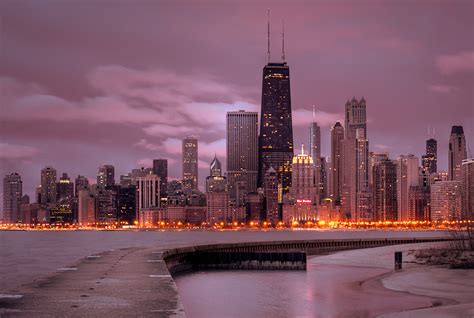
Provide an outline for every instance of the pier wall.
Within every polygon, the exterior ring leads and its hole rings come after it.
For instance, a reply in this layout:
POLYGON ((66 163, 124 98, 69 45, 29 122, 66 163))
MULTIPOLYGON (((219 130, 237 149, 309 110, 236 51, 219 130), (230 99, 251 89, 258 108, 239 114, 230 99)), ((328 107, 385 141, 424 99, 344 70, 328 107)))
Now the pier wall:
POLYGON ((206 269, 242 269, 265 270, 306 270, 306 255, 315 255, 344 250, 368 248, 392 245, 447 241, 452 239, 435 237, 437 238, 397 238, 375 239, 344 239, 322 240, 279 241, 221 244, 204 245, 191 247, 172 249, 163 252, 163 258, 170 273, 175 274, 186 271, 206 269))

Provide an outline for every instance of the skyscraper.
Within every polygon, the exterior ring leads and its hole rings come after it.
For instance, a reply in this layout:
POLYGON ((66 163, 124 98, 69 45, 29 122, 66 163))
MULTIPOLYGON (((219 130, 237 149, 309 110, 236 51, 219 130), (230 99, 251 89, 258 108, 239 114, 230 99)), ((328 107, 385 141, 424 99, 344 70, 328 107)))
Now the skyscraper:
POLYGON ((362 97, 359 102, 354 96, 351 101, 347 101, 345 107, 345 135, 346 139, 356 139, 356 129, 363 129, 363 135, 367 137, 366 103, 365 99, 362 97))
POLYGON ((84 176, 78 175, 75 180, 75 196, 78 197, 78 193, 80 190, 89 189, 89 180, 84 176))
POLYGON ((190 191, 198 189, 198 141, 196 137, 192 136, 189 136, 182 140, 182 162, 183 184, 184 190, 190 191))
POLYGON ((287 193, 291 185, 291 164, 293 156, 293 140, 290 85, 290 74, 288 64, 284 61, 281 63, 269 63, 263 68, 262 91, 261 116, 259 142, 259 186, 263 185, 264 175, 271 166, 276 170, 279 182, 282 183, 282 190, 287 193))
POLYGON ((56 186, 57 175, 57 171, 51 166, 47 166, 41 170, 41 187, 40 191, 41 203, 43 205, 51 204, 52 203, 56 203, 57 199, 56 186))
POLYGON ((278 183, 277 174, 275 170, 271 167, 265 175, 264 180, 264 192, 265 204, 266 220, 274 224, 280 220, 279 206, 278 197, 278 183))
POLYGON ((209 223, 222 222, 228 221, 229 213, 228 206, 229 202, 229 198, 226 186, 226 178, 222 174, 222 170, 220 161, 219 161, 216 155, 210 165, 210 176, 206 177, 207 219, 209 223))
POLYGON ((108 189, 112 188, 115 184, 115 179, 114 166, 109 164, 105 164, 107 165, 102 165, 99 169, 97 176, 97 185, 108 189))
POLYGON ((462 160, 466 159, 467 157, 466 142, 464 132, 462 126, 452 126, 451 134, 449 140, 448 162, 449 166, 448 168, 449 180, 461 180, 461 168, 462 160))
POLYGON ((8 223, 15 223, 21 220, 21 216, 20 211, 21 211, 22 189, 22 181, 20 175, 17 173, 12 173, 9 175, 5 175, 3 179, 3 220, 8 223))
POLYGON ((292 198, 297 202, 306 202, 310 203, 315 204, 316 196, 316 188, 314 174, 315 176, 315 169, 313 160, 310 155, 304 154, 304 149, 302 145, 302 150, 301 154, 294 156, 292 162, 292 184, 290 193, 292 198))
POLYGON ((332 183, 332 187, 330 195, 336 205, 339 205, 341 200, 342 176, 342 167, 343 161, 342 153, 343 155, 342 145, 342 141, 344 138, 344 129, 340 123, 336 121, 336 123, 331 129, 331 165, 332 183))
POLYGON ((430 174, 437 172, 437 140, 436 140, 432 138, 426 141, 426 153, 422 158, 422 163, 423 169, 424 169, 430 174))
POLYGON ((246 189, 243 190, 248 193, 257 191, 258 163, 258 112, 247 112, 240 110, 240 111, 227 113, 227 172, 229 196, 231 200, 235 201, 237 196, 237 189, 236 184, 239 183, 245 185, 246 189))
POLYGON ((372 194, 369 188, 368 157, 368 143, 366 117, 366 100, 362 97, 359 102, 355 97, 351 101, 347 101, 345 107, 345 137, 343 143, 343 163, 342 192, 341 196, 343 212, 352 219, 356 221, 367 221, 373 219, 371 204, 371 198, 372 194))
POLYGON ((70 179, 67 174, 68 173, 63 173, 59 180, 58 184, 57 185, 57 197, 58 201, 63 200, 71 200, 74 196, 74 184, 70 179))
POLYGON ((153 174, 159 175, 160 179, 160 198, 162 199, 167 197, 167 193, 168 171, 168 163, 167 159, 154 159, 153 162, 153 174))
POLYGON ((410 217, 409 202, 409 192, 411 187, 415 187, 419 186, 419 161, 417 157, 411 154, 407 155, 401 155, 398 160, 397 167, 397 203, 398 221, 408 221, 414 219, 410 217))
POLYGON ((137 213, 143 210, 160 208, 160 181, 159 176, 151 173, 143 177, 138 177, 136 180, 136 192, 137 200, 136 198, 137 209, 137 213))
POLYGON ((379 221, 397 221, 397 164, 387 158, 385 158, 375 163, 373 169, 373 196, 374 220, 379 221))
POLYGON ((431 220, 433 221, 448 220, 459 219, 462 214, 461 207, 462 209, 462 204, 461 189, 462 185, 461 181, 454 180, 452 181, 438 181, 434 183, 431 187, 431 220))

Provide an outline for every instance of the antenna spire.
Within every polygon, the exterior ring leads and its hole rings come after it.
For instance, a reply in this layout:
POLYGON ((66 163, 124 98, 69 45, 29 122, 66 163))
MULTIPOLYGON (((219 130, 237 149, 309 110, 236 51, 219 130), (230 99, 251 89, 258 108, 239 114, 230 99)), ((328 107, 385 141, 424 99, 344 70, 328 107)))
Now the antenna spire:
POLYGON ((315 120, 315 106, 314 104, 312 110, 313 122, 317 122, 315 120))
POLYGON ((302 143, 301 146, 301 154, 304 155, 304 143, 302 143))
POLYGON ((285 48, 284 35, 285 31, 284 18, 282 21, 282 53, 281 58, 283 63, 285 63, 285 48))
POLYGON ((270 9, 267 9, 267 62, 270 63, 270 9))

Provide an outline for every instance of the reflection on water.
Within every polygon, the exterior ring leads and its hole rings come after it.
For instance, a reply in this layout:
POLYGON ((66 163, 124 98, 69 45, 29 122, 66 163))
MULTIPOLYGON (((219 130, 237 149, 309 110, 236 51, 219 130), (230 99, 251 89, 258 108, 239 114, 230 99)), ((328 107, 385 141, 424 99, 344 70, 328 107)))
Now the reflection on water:
POLYGON ((360 282, 386 273, 390 270, 382 268, 354 267, 318 264, 315 258, 308 260, 308 271, 217 271, 199 272, 178 276, 176 280, 180 296, 188 318, 204 317, 369 317, 388 312, 397 311, 406 308, 414 308, 429 304, 428 300, 404 294, 383 289, 377 281, 370 282, 365 286, 361 286, 360 282))

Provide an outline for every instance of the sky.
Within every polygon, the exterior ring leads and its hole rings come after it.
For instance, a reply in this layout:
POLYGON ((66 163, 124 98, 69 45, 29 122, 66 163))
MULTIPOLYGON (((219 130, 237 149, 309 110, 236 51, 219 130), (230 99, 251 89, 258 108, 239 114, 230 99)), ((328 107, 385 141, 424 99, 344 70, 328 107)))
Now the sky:
POLYGON ((23 177, 24 193, 32 195, 40 180, 40 170, 48 164, 74 178, 79 174, 89 177, 94 183, 99 165, 108 163, 116 166, 116 177, 140 166, 150 166, 153 158, 168 158, 170 179, 181 178, 181 139, 191 134, 199 137, 199 178, 201 189, 215 153, 225 166, 225 115, 227 111, 239 110, 260 111, 262 69, 267 61, 267 8, 271 11, 271 61, 280 62, 282 21, 285 26, 285 52, 291 75, 294 140, 297 149, 306 142, 313 104, 316 110, 316 120, 322 128, 322 155, 330 155, 329 133, 331 126, 338 120, 342 121, 345 102, 353 97, 366 99, 370 151, 388 152, 391 158, 410 153, 422 157, 429 126, 438 141, 439 170, 446 170, 449 133, 452 125, 463 125, 468 145, 474 153, 474 2, 469 0, 439 1, 250 1, 184 1, 80 0, 50 1, 2 0, 0 4, 0 170, 1 176, 16 171, 23 177))

